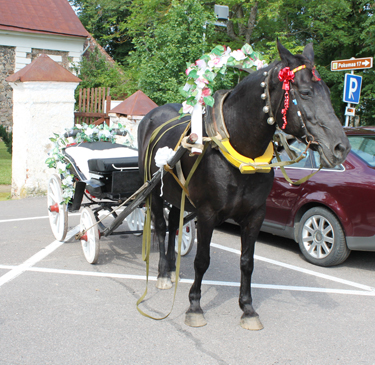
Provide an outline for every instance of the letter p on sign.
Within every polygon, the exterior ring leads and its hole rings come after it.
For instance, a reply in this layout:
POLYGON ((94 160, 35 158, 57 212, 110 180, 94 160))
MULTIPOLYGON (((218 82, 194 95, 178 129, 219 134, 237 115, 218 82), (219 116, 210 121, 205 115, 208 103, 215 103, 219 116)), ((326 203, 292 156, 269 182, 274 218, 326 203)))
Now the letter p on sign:
POLYGON ((357 75, 349 74, 345 74, 344 90, 343 101, 347 103, 358 104, 359 102, 361 89, 362 77, 357 75))

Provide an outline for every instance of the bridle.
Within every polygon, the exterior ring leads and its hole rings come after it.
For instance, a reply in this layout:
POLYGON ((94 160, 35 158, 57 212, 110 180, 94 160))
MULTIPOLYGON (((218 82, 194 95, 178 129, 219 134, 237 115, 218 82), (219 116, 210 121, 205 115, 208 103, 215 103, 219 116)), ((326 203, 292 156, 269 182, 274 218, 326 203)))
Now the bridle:
MULTIPOLYGON (((319 144, 311 133, 307 129, 304 116, 298 104, 296 92, 293 85, 295 73, 308 67, 304 64, 295 68, 291 71, 289 67, 284 67, 279 71, 278 76, 279 81, 283 83, 282 88, 285 91, 284 96, 284 107, 281 111, 283 123, 281 129, 277 123, 276 127, 280 132, 286 128, 288 122, 286 116, 290 103, 289 92, 290 92, 293 104, 297 107, 297 115, 301 125, 301 128, 307 133, 301 138, 305 138, 308 147, 312 144, 319 144), (308 133, 309 139, 307 136, 308 133)), ((261 98, 266 101, 266 105, 263 108, 263 112, 270 114, 266 121, 270 125, 275 124, 276 120, 272 108, 269 87, 271 78, 274 71, 277 66, 276 66, 269 71, 266 71, 262 74, 266 77, 265 81, 261 82, 260 86, 264 88, 264 93, 261 94, 261 98)), ((312 70, 313 76, 312 80, 316 82, 322 80, 315 75, 315 65, 312 70)), ((283 98, 281 98, 276 109, 276 115, 280 109, 283 98)))

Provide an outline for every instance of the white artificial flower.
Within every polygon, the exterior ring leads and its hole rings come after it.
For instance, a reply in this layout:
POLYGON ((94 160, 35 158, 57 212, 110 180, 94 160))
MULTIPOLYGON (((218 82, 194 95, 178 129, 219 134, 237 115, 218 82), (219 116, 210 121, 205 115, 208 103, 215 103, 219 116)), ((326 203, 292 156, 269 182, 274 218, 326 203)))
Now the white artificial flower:
POLYGON ((99 132, 99 134, 100 137, 103 136, 107 138, 109 138, 111 136, 111 132, 109 130, 105 129, 99 132))
POLYGON ((72 176, 68 175, 70 176, 65 177, 62 181, 62 184, 68 186, 72 185, 73 184, 73 180, 72 176))
POLYGON ((255 62, 256 67, 257 65, 257 70, 258 70, 268 65, 265 62, 265 61, 257 59, 255 62))
POLYGON ((208 84, 209 84, 208 80, 201 76, 195 80, 195 82, 198 88, 202 89, 208 84))
POLYGON ((185 92, 189 91, 192 86, 191 84, 186 83, 183 89, 185 92))
POLYGON ((92 128, 87 128, 87 130, 85 132, 86 135, 90 137, 94 133, 94 129, 92 128))
POLYGON ((230 54, 230 55, 238 61, 244 60, 246 57, 246 56, 243 52, 242 50, 236 50, 234 51, 230 54))
POLYGON ((193 110, 193 106, 186 103, 188 102, 184 101, 182 104, 183 108, 183 113, 186 114, 188 113, 191 114, 193 110))
POLYGON ((65 170, 66 172, 66 164, 62 162, 58 161, 60 162, 57 162, 56 167, 56 169, 60 171, 60 170, 64 172, 65 170))
POLYGON ((72 189, 64 189, 62 196, 62 197, 64 200, 68 198, 72 198, 74 195, 74 190, 72 189))
POLYGON ((209 62, 208 60, 208 65, 211 69, 214 68, 221 68, 224 64, 225 62, 223 57, 216 56, 214 55, 210 55, 211 58, 209 62))

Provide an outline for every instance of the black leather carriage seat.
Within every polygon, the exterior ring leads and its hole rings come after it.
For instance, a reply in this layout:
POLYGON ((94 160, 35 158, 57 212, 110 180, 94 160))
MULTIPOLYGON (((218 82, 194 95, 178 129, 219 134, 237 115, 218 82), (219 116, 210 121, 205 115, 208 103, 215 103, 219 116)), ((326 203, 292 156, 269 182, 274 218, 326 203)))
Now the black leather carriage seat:
POLYGON ((89 171, 91 172, 108 173, 121 170, 119 169, 124 169, 124 171, 131 169, 132 170, 138 169, 138 156, 131 156, 129 157, 112 158, 96 159, 92 159, 88 160, 89 171))

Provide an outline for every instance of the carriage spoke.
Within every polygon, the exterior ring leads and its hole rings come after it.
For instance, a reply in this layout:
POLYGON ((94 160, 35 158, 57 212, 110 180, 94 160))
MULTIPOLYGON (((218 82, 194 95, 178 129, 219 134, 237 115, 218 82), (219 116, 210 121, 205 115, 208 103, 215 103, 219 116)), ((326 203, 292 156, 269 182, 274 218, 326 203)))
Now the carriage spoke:
MULTIPOLYGON (((56 200, 58 200, 56 196, 54 195, 56 194, 52 194, 50 195, 52 199, 52 203, 57 203, 59 202, 56 200)), ((50 204, 52 205, 54 204, 50 204)))
POLYGON ((52 215, 53 224, 56 225, 59 217, 59 214, 56 213, 52 215))
POLYGON ((55 185, 57 184, 51 183, 51 195, 53 199, 54 199, 56 203, 57 201, 57 197, 59 194, 58 187, 55 185))

